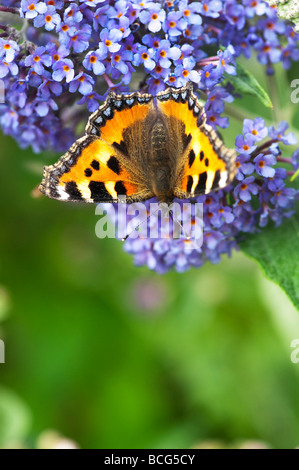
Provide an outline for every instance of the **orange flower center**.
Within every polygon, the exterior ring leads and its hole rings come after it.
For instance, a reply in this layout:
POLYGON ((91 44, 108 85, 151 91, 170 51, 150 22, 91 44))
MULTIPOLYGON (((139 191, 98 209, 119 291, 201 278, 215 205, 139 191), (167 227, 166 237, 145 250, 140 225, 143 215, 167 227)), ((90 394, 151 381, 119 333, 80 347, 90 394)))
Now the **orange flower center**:
POLYGON ((245 144, 246 145, 242 145, 244 146, 242 147, 244 151, 248 151, 249 150, 249 146, 245 144))
POLYGON ((5 44, 4 47, 5 50, 10 50, 11 48, 12 47, 8 44, 5 44))
POLYGON ((257 132, 254 128, 251 132, 252 134, 256 136, 257 134, 257 132))
POLYGON ((167 53, 166 55, 166 51, 162 50, 160 52, 160 56, 164 58, 165 56, 166 58, 167 53))
POLYGON ((155 12, 153 15, 152 13, 152 17, 151 15, 152 20, 157 20, 158 18, 158 16, 155 12))
POLYGON ((64 64, 63 68, 65 72, 68 72, 70 70, 69 66, 65 65, 64 64))
POLYGON ((106 40, 105 43, 106 46, 109 47, 110 47, 112 43, 111 42, 110 40, 106 40))
POLYGON ((94 56, 91 56, 90 59, 90 63, 95 63, 97 60, 98 59, 94 56))
POLYGON ((172 28, 174 28, 176 26, 176 22, 172 21, 169 22, 169 27, 172 28))
POLYGON ((68 25, 64 25, 62 28, 63 32, 69 31, 67 30, 69 29, 68 25))
POLYGON ((39 62, 40 61, 40 57, 39 56, 35 56, 34 59, 35 62, 39 62))
POLYGON ((28 9, 31 11, 35 10, 35 6, 36 5, 32 4, 30 5, 29 5, 28 9))
POLYGON ((246 190, 248 188, 247 183, 246 185, 245 183, 241 185, 241 190, 246 190))
POLYGON ((143 60, 147 60, 149 57, 147 53, 143 53, 141 57, 142 57, 143 60))
POLYGON ((188 17, 190 14, 190 10, 186 9, 184 12, 184 16, 188 17))
POLYGON ((171 83, 175 82, 175 77, 169 77, 169 82, 171 83))
POLYGON ((116 55, 114 58, 115 62, 119 62, 121 60, 121 56, 120 55, 116 55))
POLYGON ((182 74, 184 77, 188 77, 189 75, 189 71, 188 70, 184 70, 182 73, 182 74))

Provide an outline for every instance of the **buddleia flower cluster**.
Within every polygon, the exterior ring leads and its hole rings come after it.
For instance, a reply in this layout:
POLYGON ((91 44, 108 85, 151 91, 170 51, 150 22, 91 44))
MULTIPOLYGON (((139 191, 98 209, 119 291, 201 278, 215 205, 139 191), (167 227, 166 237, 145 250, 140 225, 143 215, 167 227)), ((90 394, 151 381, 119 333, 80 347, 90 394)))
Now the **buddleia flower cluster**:
MULTIPOLYGON (((232 85, 238 72, 237 63, 240 57, 248 59, 255 55, 269 76, 274 73, 274 64, 281 63, 286 70, 299 58, 298 37, 290 23, 277 17, 276 8, 261 0, 207 0, 200 2, 185 0, 162 1, 104 0, 73 1, 51 0, 1 0, 0 5, 0 77, 5 89, 5 102, 0 105, 0 122, 3 132, 12 136, 22 148, 31 147, 37 153, 49 148, 59 153, 66 151, 81 133, 90 113, 96 110, 111 88, 117 92, 127 92, 131 88, 154 95, 168 86, 181 87, 191 80, 195 90, 204 98, 207 121, 214 129, 229 127, 229 119, 224 113, 226 104, 236 100, 237 94, 232 85)), ((290 176, 298 169, 298 150, 289 160, 282 156, 280 145, 295 145, 295 138, 292 133, 286 134, 287 123, 281 122, 277 128, 267 126, 259 117, 253 120, 244 120, 243 135, 237 136, 238 172, 235 182, 224 190, 197 199, 204 204, 204 242, 201 249, 188 251, 188 239, 173 240, 127 239, 124 249, 133 254, 138 265, 145 264, 161 273, 174 266, 181 272, 191 266, 199 266, 207 260, 217 263, 223 253, 230 253, 244 235, 261 230, 271 219, 278 226, 284 218, 292 215, 297 192, 287 184, 290 176)))
POLYGON ((290 20, 294 23, 295 31, 299 31, 299 1, 297 0, 267 0, 267 2, 270 6, 275 7, 277 8, 278 16, 281 18, 285 19, 290 20))

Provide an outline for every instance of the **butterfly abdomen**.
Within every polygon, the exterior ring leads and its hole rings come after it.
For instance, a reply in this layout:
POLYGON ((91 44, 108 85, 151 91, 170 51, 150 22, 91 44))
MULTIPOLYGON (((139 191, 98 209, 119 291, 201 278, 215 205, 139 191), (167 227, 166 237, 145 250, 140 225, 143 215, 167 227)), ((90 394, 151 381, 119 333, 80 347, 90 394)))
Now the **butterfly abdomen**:
POLYGON ((155 195, 160 201, 168 201, 172 199, 171 177, 170 176, 172 172, 168 146, 169 140, 167 133, 167 130, 162 120, 157 119, 152 128, 150 135, 150 155, 152 174, 152 188, 155 195))

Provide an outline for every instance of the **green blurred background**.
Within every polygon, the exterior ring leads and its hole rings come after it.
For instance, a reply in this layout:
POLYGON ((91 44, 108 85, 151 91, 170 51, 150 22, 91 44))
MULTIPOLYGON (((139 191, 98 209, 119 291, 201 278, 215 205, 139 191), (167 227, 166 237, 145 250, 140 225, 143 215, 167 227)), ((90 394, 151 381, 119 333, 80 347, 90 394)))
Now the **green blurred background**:
MULTIPOLYGON (((43 164, 55 162, 53 155, 35 155, 29 150, 22 152, 11 138, 0 136, 0 339, 5 341, 6 363, 0 365, 0 447, 33 447, 50 445, 41 440, 41 433, 50 429, 72 440, 83 448, 186 448, 200 446, 237 446, 244 441, 253 440, 272 447, 293 448, 299 445, 299 365, 291 362, 291 341, 299 336, 299 315, 280 288, 264 279, 257 264, 239 252, 215 266, 208 264, 200 269, 181 274, 173 272, 160 276, 144 268, 135 268, 130 256, 123 252, 121 242, 114 240, 98 240, 95 235, 95 206, 65 204, 31 195, 41 178, 43 164)), ((254 104, 249 97, 251 109, 255 113, 254 104)))

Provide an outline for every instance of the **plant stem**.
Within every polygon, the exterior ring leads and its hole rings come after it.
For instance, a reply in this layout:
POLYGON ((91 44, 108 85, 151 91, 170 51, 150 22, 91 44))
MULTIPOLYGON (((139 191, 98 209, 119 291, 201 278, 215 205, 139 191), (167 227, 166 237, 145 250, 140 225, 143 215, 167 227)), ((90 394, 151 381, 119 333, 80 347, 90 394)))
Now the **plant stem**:
POLYGON ((291 164, 291 159, 282 157, 277 157, 277 161, 284 163, 291 164))
POLYGON ((271 100, 273 103, 273 120, 275 121, 276 127, 280 119, 279 118, 278 113, 280 108, 279 97, 277 91, 277 87, 275 77, 274 75, 268 75, 268 81, 270 93, 271 100))
POLYGON ((16 8, 10 7, 0 6, 0 11, 8 13, 17 14, 19 15, 19 10, 16 8))
POLYGON ((106 73, 105 72, 104 77, 110 89, 111 88, 115 86, 113 82, 112 82, 106 73))
POLYGON ((228 104, 226 104, 225 109, 225 114, 227 114, 238 121, 243 122, 243 120, 247 118, 252 119, 250 118, 254 119, 255 116, 250 116, 248 111, 247 110, 243 112, 243 110, 239 108, 238 109, 234 106, 232 106, 228 104))
POLYGON ((292 183, 298 176, 299 178, 299 168, 292 176, 290 180, 292 183))

